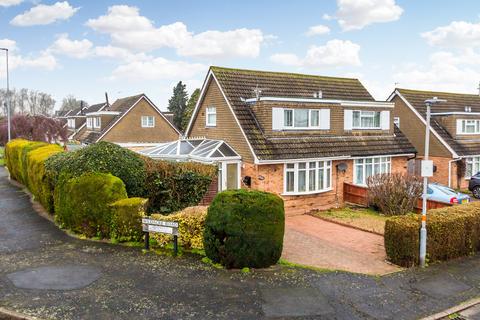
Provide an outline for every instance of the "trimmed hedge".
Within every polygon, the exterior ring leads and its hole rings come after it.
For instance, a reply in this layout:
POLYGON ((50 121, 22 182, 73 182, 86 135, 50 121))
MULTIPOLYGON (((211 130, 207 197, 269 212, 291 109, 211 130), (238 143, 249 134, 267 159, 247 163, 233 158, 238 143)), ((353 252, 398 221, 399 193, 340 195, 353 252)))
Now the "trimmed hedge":
MULTIPOLYGON (((427 215, 427 258, 429 262, 452 259, 458 257, 470 255, 480 250, 480 202, 472 202, 467 204, 430 210, 427 215)), ((396 264, 409 267, 419 263, 419 231, 421 224, 421 215, 415 214, 390 218, 386 221, 384 239, 386 252, 389 260, 396 264)))
POLYGON ((109 205, 111 209, 111 224, 110 238, 120 241, 141 241, 143 234, 141 220, 145 214, 145 210, 147 199, 135 197, 136 198, 128 198, 119 200, 109 205))
POLYGON ((52 155, 63 152, 63 148, 58 145, 53 144, 40 147, 27 153, 26 165, 27 171, 26 178, 26 184, 30 191, 35 197, 49 213, 53 213, 53 197, 54 187, 49 182, 46 176, 45 169, 45 161, 52 155))
POLYGON ((68 176, 60 176, 58 183, 55 188, 54 200, 55 206, 55 220, 61 227, 69 229, 74 232, 86 235, 88 237, 94 237, 109 238, 111 229, 111 219, 112 211, 109 204, 128 197, 127 195, 124 183, 118 178, 110 174, 89 172, 75 178, 68 179, 68 176))
POLYGON ((47 145, 46 143, 42 142, 30 141, 22 139, 14 139, 7 143, 5 149, 5 157, 6 165, 9 171, 11 178, 21 183, 26 185, 27 181, 26 178, 27 174, 26 159, 28 152, 37 148, 47 145))
POLYGON ((258 268, 267 267, 276 263, 280 257, 282 252, 285 223, 284 205, 282 199, 274 194, 254 190, 250 190, 228 190, 217 194, 208 210, 205 224, 204 239, 204 246, 206 254, 212 261, 219 263, 228 268, 256 267, 258 268))
MULTIPOLYGON (((167 221, 179 221, 179 242, 182 247, 189 249, 203 249, 203 240, 204 226, 207 213, 207 207, 203 206, 195 206, 186 208, 176 213, 167 216, 159 214, 153 214, 149 217, 156 219, 167 221)), ((160 246, 164 246, 171 242, 173 237, 169 235, 157 233, 151 233, 151 237, 157 241, 160 246)))
POLYGON ((138 154, 129 150, 112 143, 102 141, 72 152, 50 158, 46 163, 49 178, 53 184, 57 184, 59 177, 59 173, 71 177, 77 177, 87 172, 91 172, 110 173, 119 178, 124 182, 128 195, 132 197, 140 197, 144 196, 144 186, 146 177, 145 164, 138 154))
POLYGON ((147 211, 151 213, 154 212, 165 214, 181 210, 187 207, 198 205, 207 192, 213 179, 216 175, 218 170, 216 166, 192 162, 179 162, 152 160, 148 158, 144 158, 146 165, 147 178, 145 184, 146 193, 145 195, 149 200, 147 211))

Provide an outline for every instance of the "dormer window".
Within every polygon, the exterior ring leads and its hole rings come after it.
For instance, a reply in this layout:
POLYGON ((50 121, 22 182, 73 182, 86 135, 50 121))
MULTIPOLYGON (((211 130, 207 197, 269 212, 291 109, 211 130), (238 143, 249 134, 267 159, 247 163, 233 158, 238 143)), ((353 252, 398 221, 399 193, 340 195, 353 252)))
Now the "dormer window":
POLYGON ((87 118, 86 120, 86 124, 88 129, 92 129, 93 127, 93 118, 87 118))
POLYGON ((380 112, 374 111, 353 111, 353 129, 380 129, 380 112))
POLYGON ((272 113, 273 116, 272 121, 272 126, 274 130, 278 127, 278 129, 329 129, 330 123, 330 109, 293 109, 273 108, 272 113), (279 110, 283 110, 283 119, 278 119, 274 116, 279 110), (276 122, 282 122, 283 126, 278 123, 276 122))
POLYGON ((480 120, 479 120, 458 119, 457 120, 457 134, 480 134, 480 120))
POLYGON ((75 124, 75 120, 73 117, 72 119, 68 119, 67 122, 68 129, 69 128, 74 129, 76 125, 75 124))
POLYGON ((471 112, 472 111, 471 106, 465 106, 465 112, 471 112))
POLYGON ((95 117, 94 120, 94 128, 100 128, 101 126, 101 118, 99 117, 95 117))

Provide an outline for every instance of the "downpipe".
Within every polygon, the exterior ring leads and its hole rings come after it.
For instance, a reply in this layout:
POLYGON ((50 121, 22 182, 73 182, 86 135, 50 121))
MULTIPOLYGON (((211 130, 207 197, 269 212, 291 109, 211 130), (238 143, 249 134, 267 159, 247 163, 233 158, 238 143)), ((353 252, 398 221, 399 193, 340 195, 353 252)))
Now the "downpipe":
POLYGON ((462 158, 459 158, 455 159, 449 160, 448 165, 448 187, 451 188, 451 183, 452 171, 451 173, 452 167, 452 163, 455 162, 462 160, 462 158))

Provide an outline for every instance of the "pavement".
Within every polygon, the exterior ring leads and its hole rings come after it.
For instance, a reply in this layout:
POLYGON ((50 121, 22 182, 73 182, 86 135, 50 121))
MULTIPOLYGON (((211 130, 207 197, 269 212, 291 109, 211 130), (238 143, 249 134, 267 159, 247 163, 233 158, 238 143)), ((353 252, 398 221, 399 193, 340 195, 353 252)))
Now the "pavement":
POLYGON ((386 256, 383 236, 340 225, 307 215, 300 215, 286 218, 284 245, 282 258, 295 263, 312 266, 319 268, 334 269, 377 275, 382 275, 402 270, 401 268, 386 261, 386 256))
POLYGON ((371 276, 340 271, 322 272, 307 269, 278 265, 265 269, 256 269, 246 273, 236 270, 217 269, 202 262, 200 255, 186 254, 177 258, 153 253, 142 253, 142 249, 71 238, 48 220, 38 215, 23 192, 8 181, 5 170, 0 167, 0 311, 5 310, 43 319, 310 319, 416 319, 437 313, 466 301, 480 296, 480 255, 434 265, 426 269, 411 269, 382 276, 371 276))

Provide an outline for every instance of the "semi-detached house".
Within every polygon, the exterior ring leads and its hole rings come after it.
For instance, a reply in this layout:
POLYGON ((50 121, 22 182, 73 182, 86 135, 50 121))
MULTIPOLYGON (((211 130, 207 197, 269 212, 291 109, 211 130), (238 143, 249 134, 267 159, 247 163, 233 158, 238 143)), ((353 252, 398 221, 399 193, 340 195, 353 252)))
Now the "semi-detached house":
POLYGON ((180 158, 219 164, 219 190, 244 187, 276 193, 284 199, 287 214, 303 213, 315 209, 323 209, 343 205, 343 183, 365 185, 367 177, 379 173, 406 172, 408 158, 414 157, 416 151, 410 142, 393 124, 393 103, 375 100, 357 79, 341 78, 211 67, 206 78, 197 104, 183 139, 152 149, 147 149, 142 153, 155 158, 180 158))
POLYGON ((467 188, 470 177, 480 171, 480 95, 416 90, 396 88, 388 100, 395 103, 394 115, 401 129, 418 151, 418 157, 422 158, 424 154, 425 140, 426 109, 425 100, 435 97, 447 100, 432 107, 431 114, 430 157, 436 167, 432 180, 456 188, 467 188))

